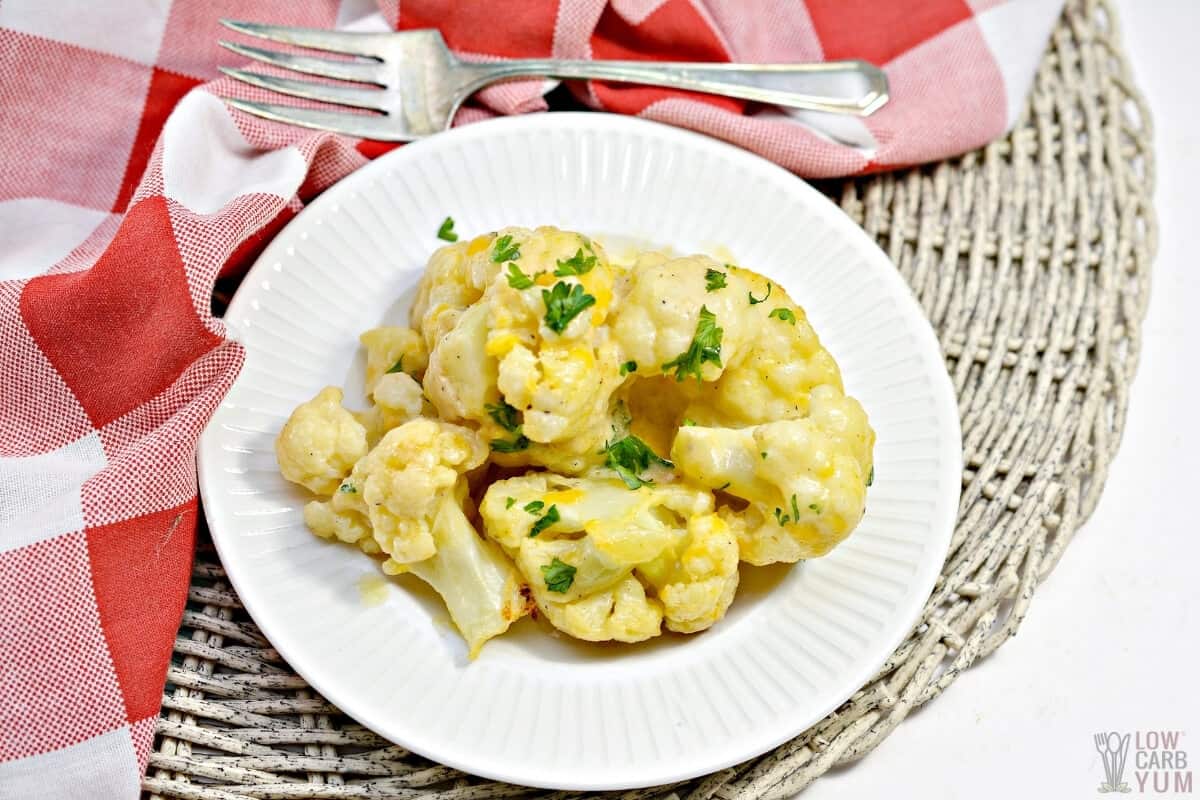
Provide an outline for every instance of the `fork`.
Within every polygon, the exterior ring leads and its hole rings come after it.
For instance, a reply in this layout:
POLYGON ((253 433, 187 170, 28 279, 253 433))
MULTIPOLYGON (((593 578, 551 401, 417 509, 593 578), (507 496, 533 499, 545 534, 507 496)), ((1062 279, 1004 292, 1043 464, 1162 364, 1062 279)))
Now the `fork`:
POLYGON ((457 109, 472 93, 495 82, 528 77, 613 80, 704 92, 799 109, 866 116, 888 102, 887 76, 875 66, 861 60, 788 64, 756 64, 526 59, 480 63, 461 61, 450 51, 437 29, 382 33, 348 32, 262 24, 224 19, 220 22, 232 30, 269 41, 356 57, 337 59, 287 53, 224 41, 220 45, 244 57, 295 72, 348 82, 339 84, 301 80, 222 67, 222 72, 234 79, 282 94, 375 112, 351 113, 225 98, 230 105, 248 113, 276 121, 382 141, 409 141, 447 129, 457 109))
POLYGON ((1108 738, 1106 733, 1098 733, 1093 736, 1096 749, 1101 756, 1106 780, 1104 784, 1100 787, 1100 792, 1107 792, 1112 790, 1114 781, 1113 766, 1110 762, 1107 742, 1108 738))

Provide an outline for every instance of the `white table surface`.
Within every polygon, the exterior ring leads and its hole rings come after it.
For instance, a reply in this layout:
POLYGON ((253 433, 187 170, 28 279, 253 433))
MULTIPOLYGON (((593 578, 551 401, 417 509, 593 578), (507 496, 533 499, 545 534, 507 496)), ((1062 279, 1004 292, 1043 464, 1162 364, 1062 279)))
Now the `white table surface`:
MULTIPOLYGON (((1072 541, 1056 570, 1041 587, 1016 638, 962 675, 944 694, 910 717, 864 761, 826 774, 802 794, 803 800, 844 800, 848 798, 1095 798, 1104 773, 1091 736, 1097 731, 1182 730, 1180 746, 1188 753, 1194 793, 1200 793, 1200 651, 1196 603, 1200 578, 1200 528, 1197 524, 1200 430, 1195 405, 1200 386, 1195 346, 1200 315, 1200 269, 1189 235, 1200 234, 1200 91, 1197 86, 1194 34, 1200 30, 1200 3, 1195 0, 1116 0, 1120 25, 1136 83, 1148 98, 1154 122, 1157 168, 1155 203, 1161 229, 1139 369, 1132 391, 1124 437, 1098 508, 1072 541)), ((1125 776, 1132 789, 1131 798, 1139 797, 1131 753, 1125 776)), ((1195 794, 1155 793, 1149 783, 1145 796, 1189 797, 1195 794)))

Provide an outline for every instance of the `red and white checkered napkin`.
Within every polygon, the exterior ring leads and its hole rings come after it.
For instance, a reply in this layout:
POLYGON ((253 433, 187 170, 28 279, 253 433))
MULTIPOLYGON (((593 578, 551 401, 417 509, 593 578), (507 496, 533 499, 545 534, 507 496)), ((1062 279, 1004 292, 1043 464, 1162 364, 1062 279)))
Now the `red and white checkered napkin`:
MULTIPOLYGON (((237 58, 216 47, 221 16, 298 25, 371 29, 440 26, 453 49, 469 55, 765 61, 865 58, 887 68, 893 100, 866 121, 757 109, 747 114, 742 102, 661 89, 593 83, 577 90, 591 106, 689 127, 735 142, 807 176, 843 175, 940 158, 977 147, 1000 134, 1014 121, 1061 0, 610 0, 382 0, 377 8, 367 0, 173 0, 79 3, 2 0, 0 17, 0 797, 133 799, 147 761, 171 649, 184 605, 197 515, 193 447, 204 424, 238 372, 244 354, 209 311, 217 275, 237 275, 271 235, 317 193, 389 147, 262 122, 229 112, 216 95, 252 96, 253 91, 225 80, 204 84, 237 58)), ((457 120, 544 109, 545 82, 531 81, 487 89, 457 120)))

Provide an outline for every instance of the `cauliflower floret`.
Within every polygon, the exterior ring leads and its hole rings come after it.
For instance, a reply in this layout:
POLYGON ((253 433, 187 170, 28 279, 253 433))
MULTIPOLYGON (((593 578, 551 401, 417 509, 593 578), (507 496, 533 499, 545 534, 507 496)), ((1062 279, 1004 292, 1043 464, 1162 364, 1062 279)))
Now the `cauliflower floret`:
POLYGON ((716 380, 727 366, 738 358, 748 339, 757 333, 748 309, 757 308, 748 304, 747 293, 765 294, 767 282, 752 273, 723 265, 705 256, 670 259, 634 272, 628 293, 614 316, 613 333, 626 358, 637 363, 639 377, 668 372, 680 382, 690 379, 716 380), (725 286, 709 291, 708 275, 715 272, 724 277, 725 286))
POLYGON ((424 381, 427 394, 442 418, 479 423, 483 437, 496 444, 496 462, 506 466, 537 464, 576 473, 598 462, 594 455, 610 431, 609 408, 612 394, 621 383, 619 349, 602 326, 613 299, 614 273, 602 249, 581 235, 550 228, 533 230, 511 228, 503 230, 491 246, 489 258, 502 256, 507 271, 493 275, 482 296, 457 312, 452 326, 439 320, 442 330, 433 347, 424 381))
POLYGON ((368 330, 359 336, 366 353, 365 387, 369 396, 374 394, 381 379, 388 374, 408 373, 412 375, 421 375, 428 364, 428 355, 425 343, 418 332, 406 327, 394 326, 383 326, 368 330))
POLYGON ((842 388, 839 369, 808 323, 805 313, 782 288, 747 270, 697 256, 668 260, 636 274, 630 294, 615 317, 614 332, 625 354, 638 363, 637 378, 626 390, 631 407, 648 405, 655 417, 669 417, 675 428, 685 419, 704 426, 739 427, 807 415, 810 391, 820 384, 842 388))
MULTIPOLYGON (((459 317, 482 297, 487 288, 499 282, 509 287, 508 275, 524 274, 539 287, 550 287, 559 280, 555 272, 564 269, 557 265, 580 253, 581 267, 589 255, 602 256, 597 246, 579 234, 547 226, 534 229, 512 227, 442 248, 435 252, 426 267, 410 316, 420 329, 431 352, 444 335, 457 326, 459 317), (517 273, 511 272, 510 264, 516 266, 517 273)), ((581 275, 567 282, 578 281, 596 300, 592 313, 596 325, 603 319, 611 298, 611 281, 606 267, 594 276, 581 275)), ((542 302, 539 288, 529 296, 539 307, 542 302)), ((541 308, 538 318, 545 312, 541 308)))
POLYGON ((486 352, 499 360, 497 387, 507 403, 523 413, 523 434, 534 443, 552 443, 588 433, 603 435, 610 396, 619 384, 618 350, 599 327, 605 322, 613 296, 614 273, 602 248, 581 235, 550 228, 540 228, 531 232, 513 228, 515 240, 520 237, 520 256, 488 289, 484 299, 490 310, 486 352))
POLYGON ((622 381, 619 374, 618 351, 614 343, 606 341, 594 348, 584 345, 543 344, 537 354, 518 344, 504 356, 500 363, 497 387, 503 395, 502 404, 513 409, 520 428, 519 432, 496 427, 494 414, 484 424, 484 433, 492 440, 514 441, 515 434, 523 437, 522 447, 514 451, 503 448, 495 455, 496 462, 505 466, 538 465, 569 474, 577 474, 604 461, 600 453, 613 428, 610 412, 613 394, 622 381))
POLYGON ((380 551, 378 544, 374 539, 365 511, 344 500, 349 490, 353 488, 352 484, 344 483, 329 501, 311 501, 304 506, 303 515, 306 524, 312 532, 323 538, 334 539, 359 546, 365 553, 374 554, 380 551))
POLYGON ((746 314, 760 317, 755 337, 741 357, 729 366, 714 388, 688 407, 684 414, 700 423, 724 426, 743 426, 806 416, 809 412, 809 397, 815 387, 825 385, 842 388, 840 370, 809 324, 805 312, 791 301, 780 287, 775 287, 771 300, 747 309, 746 314))
POLYGON ((409 318, 422 334, 427 350, 432 352, 439 340, 454 327, 462 313, 482 296, 484 291, 501 269, 502 262, 492 259, 497 253, 493 246, 497 236, 490 234, 440 248, 433 254, 425 268, 409 318))
POLYGON ((780 525, 778 521, 762 513, 758 507, 752 504, 740 512, 729 506, 723 506, 718 511, 719 516, 726 522, 738 542, 739 558, 746 563, 759 566, 777 563, 795 563, 809 556, 809 547, 792 530, 780 525))
POLYGON ((870 474, 874 434, 859 403, 828 384, 812 390, 809 416, 737 429, 690 426, 679 429, 671 454, 680 473, 703 485, 721 488, 729 494, 750 501, 754 511, 746 516, 744 526, 734 526, 741 539, 753 541, 756 537, 779 538, 783 532, 797 544, 790 551, 777 545, 761 550, 751 546, 743 548, 742 559, 757 564, 822 556, 849 534, 861 518, 865 508, 866 482, 870 474))
POLYGON ((689 519, 686 537, 652 561, 638 567, 637 573, 653 587, 663 606, 666 625, 671 630, 683 633, 693 633, 706 629, 724 616, 734 597, 739 581, 738 563, 739 551, 737 539, 727 523, 716 514, 702 514, 689 519))
POLYGON ((384 570, 391 574, 407 570, 425 581, 441 595, 455 624, 468 644, 470 658, 474 658, 485 641, 506 631, 512 623, 529 612, 532 606, 526 595, 527 587, 518 572, 496 544, 481 538, 468 521, 461 506, 466 489, 465 481, 460 481, 455 491, 444 494, 439 502, 431 530, 437 553, 430 558, 401 566, 390 561, 385 563, 384 570))
POLYGON ((424 377, 424 386, 429 398, 443 419, 480 421, 486 418, 486 406, 499 398, 495 387, 497 375, 496 360, 485 353, 488 330, 488 307, 481 304, 473 306, 460 316, 455 326, 443 335, 431 352, 428 367, 424 377))
POLYGON ((385 433, 401 424, 422 415, 425 401, 421 385, 409 374, 401 372, 383 374, 375 384, 374 393, 375 404, 365 411, 353 414, 366 429, 368 442, 371 447, 375 446, 385 433))
POLYGON ((297 407, 292 413, 276 440, 275 449, 281 473, 285 479, 303 486, 318 495, 330 496, 357 461, 367 452, 367 435, 364 426, 342 406, 343 391, 331 386, 323 389, 311 400, 297 407))
POLYGON ((576 638, 588 641, 615 641, 635 643, 660 635, 663 616, 662 604, 655 599, 648 597, 642 584, 633 576, 629 576, 607 590, 589 595, 573 602, 563 603, 550 599, 551 592, 543 588, 532 588, 540 609, 556 628, 576 638))
POLYGON ((618 370, 617 353, 615 346, 606 345, 597 352, 584 345, 569 346, 544 346, 533 360, 532 369, 523 370, 520 382, 511 379, 514 370, 506 369, 508 360, 516 358, 523 368, 528 364, 525 347, 514 348, 501 364, 501 388, 507 402, 522 411, 525 435, 534 442, 545 443, 556 442, 582 434, 602 437, 608 423, 608 401, 617 383, 618 370))
POLYGON ((387 413, 396 416, 398 423, 421 416, 424 400, 422 386, 409 374, 400 372, 382 375, 375 385, 373 392, 377 406, 387 413))
POLYGON ((516 548, 507 550, 517 567, 531 585, 547 591, 547 579, 542 569, 558 562, 570 566, 573 578, 568 585, 554 590, 554 595, 545 595, 542 599, 563 603, 572 602, 607 589, 624 579, 632 572, 633 565, 621 562, 598 549, 589 537, 544 539, 538 536, 516 548))
POLYGON ((360 503, 372 526, 374 539, 392 564, 401 565, 430 558, 437 551, 431 525, 442 498, 456 487, 461 475, 483 463, 487 455, 487 448, 473 431, 459 426, 419 417, 389 431, 378 444, 356 464, 347 481, 356 491, 349 493, 360 503))
POLYGON ((713 511, 713 498, 709 492, 681 483, 653 484, 632 491, 621 480, 605 477, 570 478, 547 473, 531 473, 492 483, 479 507, 487 535, 510 550, 547 540, 583 533, 596 550, 617 562, 631 567, 650 560, 682 538, 687 521, 691 516, 713 511), (539 521, 548 516, 552 519, 547 523, 539 521))
MULTIPOLYGON (((634 491, 619 480, 598 477, 566 478, 542 472, 495 482, 485 496, 480 509, 487 535, 504 546, 534 591, 534 597, 552 624, 572 635, 590 640, 613 639, 632 642, 658 633, 645 626, 661 623, 662 604, 628 584, 632 571, 640 565, 651 564, 672 598, 680 593, 680 587, 669 586, 684 580, 685 571, 675 565, 689 549, 689 518, 712 516, 713 498, 708 492, 681 484, 648 485, 634 491), (557 580, 563 572, 569 573, 569 581, 557 580)), ((736 565, 736 546, 723 523, 736 565)), ((687 563, 700 565, 698 556, 687 563)), ((691 550, 698 554, 702 548, 698 545, 691 550)))

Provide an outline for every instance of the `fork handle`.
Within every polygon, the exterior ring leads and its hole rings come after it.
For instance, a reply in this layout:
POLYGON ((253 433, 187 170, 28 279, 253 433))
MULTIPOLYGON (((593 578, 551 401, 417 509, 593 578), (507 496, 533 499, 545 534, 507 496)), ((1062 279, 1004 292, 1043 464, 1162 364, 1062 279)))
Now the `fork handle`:
POLYGON ((888 101, 888 84, 886 74, 872 64, 859 60, 788 64, 761 64, 658 62, 604 60, 598 61, 529 59, 487 63, 474 62, 459 65, 473 74, 471 91, 498 81, 531 76, 564 79, 597 79, 659 86, 722 95, 792 108, 868 116, 888 101))

